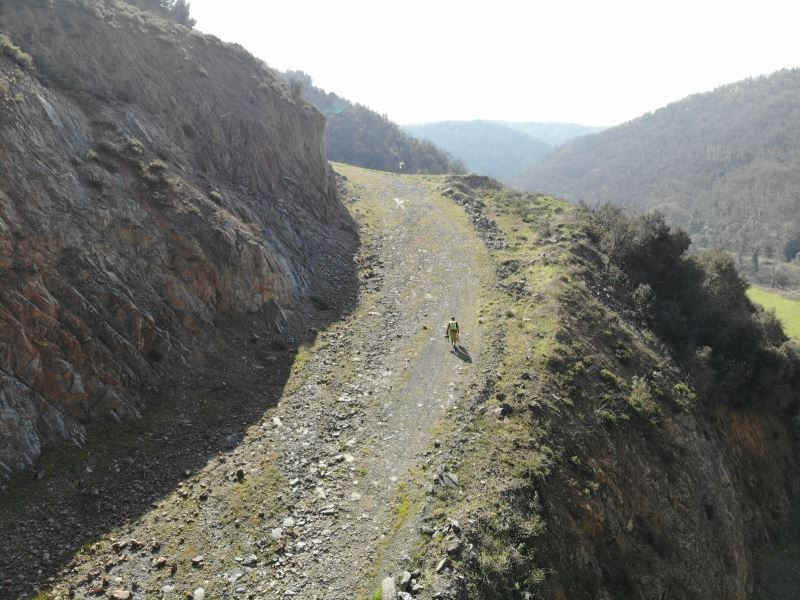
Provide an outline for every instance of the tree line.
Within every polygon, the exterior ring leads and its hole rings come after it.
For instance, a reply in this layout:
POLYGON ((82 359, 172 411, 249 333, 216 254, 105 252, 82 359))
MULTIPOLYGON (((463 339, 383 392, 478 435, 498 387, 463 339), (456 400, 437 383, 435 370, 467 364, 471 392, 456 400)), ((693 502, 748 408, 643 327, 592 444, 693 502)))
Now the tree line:
POLYGON ((174 21, 188 27, 193 28, 196 22, 191 16, 190 11, 190 3, 185 0, 125 0, 130 4, 149 11, 157 13, 174 21))
POLYGON ((327 156, 329 160, 375 169, 396 172, 404 171, 416 173, 463 173, 465 169, 462 163, 430 142, 418 139, 402 131, 398 125, 382 115, 361 104, 353 103, 331 92, 327 92, 314 86, 310 76, 300 71, 289 71, 284 74, 293 94, 300 96, 318 108, 327 117, 326 138, 327 156))
POLYGON ((620 126, 569 142, 555 153, 530 167, 516 183, 522 187, 558 194, 576 201, 583 200, 593 204, 608 202, 641 210, 659 210, 670 223, 688 230, 695 248, 720 248, 732 252, 744 264, 758 265, 759 259, 770 255, 793 261, 800 249, 800 124, 800 69, 791 69, 721 87, 711 92, 694 95, 620 126))

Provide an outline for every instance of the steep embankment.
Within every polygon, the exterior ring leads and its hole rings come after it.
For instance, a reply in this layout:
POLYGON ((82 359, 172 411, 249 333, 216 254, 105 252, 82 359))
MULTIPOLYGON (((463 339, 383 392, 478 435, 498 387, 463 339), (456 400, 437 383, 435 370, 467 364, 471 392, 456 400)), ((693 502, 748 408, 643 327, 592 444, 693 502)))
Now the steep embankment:
POLYGON ((800 204, 798 172, 795 167, 800 151, 800 126, 798 121, 800 78, 799 70, 785 70, 769 76, 732 83, 708 93, 694 95, 620 126, 569 143, 544 160, 533 165, 515 181, 518 186, 558 194, 575 201, 610 202, 645 210, 657 209, 665 213, 671 223, 687 229, 699 247, 720 247, 749 254, 756 248, 782 250, 787 241, 799 238, 798 208, 800 204))
MULTIPOLYGON (((608 286, 606 260, 582 215, 549 197, 515 194, 486 181, 453 178, 443 186, 445 193, 482 218, 496 223, 502 244, 492 244, 498 279, 495 290, 486 290, 481 317, 504 341, 494 348, 500 363, 487 405, 469 428, 468 440, 452 467, 463 487, 456 493, 441 494, 437 511, 457 520, 467 532, 462 546, 451 554, 452 568, 467 577, 452 580, 459 597, 577 599, 647 598, 748 599, 760 579, 755 553, 782 529, 800 492, 792 411, 797 411, 797 363, 785 365, 774 346, 768 366, 724 365, 714 377, 703 367, 688 371, 689 360, 679 365, 672 350, 627 313, 619 290, 608 286), (746 386, 766 368, 774 384, 744 408, 746 386), (743 378, 728 397, 713 380, 732 374, 743 378)), ((731 302, 715 272, 696 303, 731 302)), ((433 533, 429 565, 439 558, 440 539, 433 533)), ((703 348, 711 365, 726 348, 703 348)), ((659 243, 669 244, 669 237, 657 227, 659 243)), ((786 572, 786 589, 800 590, 786 572)), ((675 258, 666 271, 679 271, 680 261, 675 258)))
POLYGON ((345 297, 329 293, 331 284, 352 282, 347 256, 356 241, 348 216, 339 203, 323 147, 324 119, 314 108, 291 96, 278 76, 242 49, 144 13, 122 2, 31 3, 6 0, 0 2, 0 22, 6 35, 0 55, 0 299, 0 476, 27 468, 37 459, 43 447, 83 442, 88 424, 140 416, 144 392, 155 393, 176 373, 204 366, 206 359, 235 360, 227 345, 238 326, 284 346, 293 323, 303 319, 309 295, 345 297))

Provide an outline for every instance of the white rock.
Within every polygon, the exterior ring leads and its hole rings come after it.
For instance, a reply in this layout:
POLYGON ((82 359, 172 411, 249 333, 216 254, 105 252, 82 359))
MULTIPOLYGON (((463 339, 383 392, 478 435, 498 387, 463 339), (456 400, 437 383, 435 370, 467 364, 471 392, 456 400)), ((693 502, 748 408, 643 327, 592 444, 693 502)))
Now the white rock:
POLYGON ((387 599, 395 599, 397 596, 397 592, 394 581, 394 577, 386 577, 382 582, 381 589, 382 587, 382 598, 387 599))

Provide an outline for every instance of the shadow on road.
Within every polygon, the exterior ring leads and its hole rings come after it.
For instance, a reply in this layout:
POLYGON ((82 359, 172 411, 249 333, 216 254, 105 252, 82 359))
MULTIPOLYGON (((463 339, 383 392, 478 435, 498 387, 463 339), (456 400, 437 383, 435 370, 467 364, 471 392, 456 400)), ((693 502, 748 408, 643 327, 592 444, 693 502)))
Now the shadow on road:
POLYGON ((336 298, 335 305, 322 310, 311 300, 298 308, 281 333, 268 337, 252 335, 254 321, 266 322, 271 316, 254 312, 217 321, 215 328, 227 338, 218 355, 206 364, 190 369, 176 368, 173 379, 161 381, 160 389, 141 398, 147 406, 142 420, 118 426, 112 423, 97 423, 84 447, 46 450, 36 468, 0 485, 0 599, 28 598, 48 587, 48 579, 56 576, 78 552, 122 525, 133 522, 211 461, 237 447, 250 426, 260 421, 265 411, 278 402, 288 380, 298 343, 310 341, 315 332, 351 313, 356 303, 358 284, 356 270, 342 270, 336 289, 325 289, 321 297, 336 298))
POLYGON ((452 348, 451 353, 453 354, 461 360, 466 363, 472 363, 472 358, 467 349, 462 345, 457 345, 452 348))

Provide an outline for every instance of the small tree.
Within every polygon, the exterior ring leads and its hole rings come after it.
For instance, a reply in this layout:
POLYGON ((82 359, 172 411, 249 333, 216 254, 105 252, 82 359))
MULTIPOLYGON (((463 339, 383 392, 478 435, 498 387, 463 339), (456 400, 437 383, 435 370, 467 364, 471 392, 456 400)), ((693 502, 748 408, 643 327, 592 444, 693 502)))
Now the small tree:
POLYGON ((184 0, 174 0, 169 8, 169 13, 173 20, 190 28, 194 27, 196 23, 195 19, 191 18, 190 11, 190 4, 184 0))
POLYGON ((196 22, 190 15, 190 4, 185 0, 127 0, 128 3, 143 9, 160 14, 188 27, 193 28, 196 22))
POLYGON ((754 272, 757 276, 759 268, 760 245, 756 244, 753 249, 753 251, 751 256, 751 260, 754 272))
POLYGON ((800 238, 793 238, 786 242, 783 253, 786 261, 790 262, 794 260, 800 252, 800 238))

